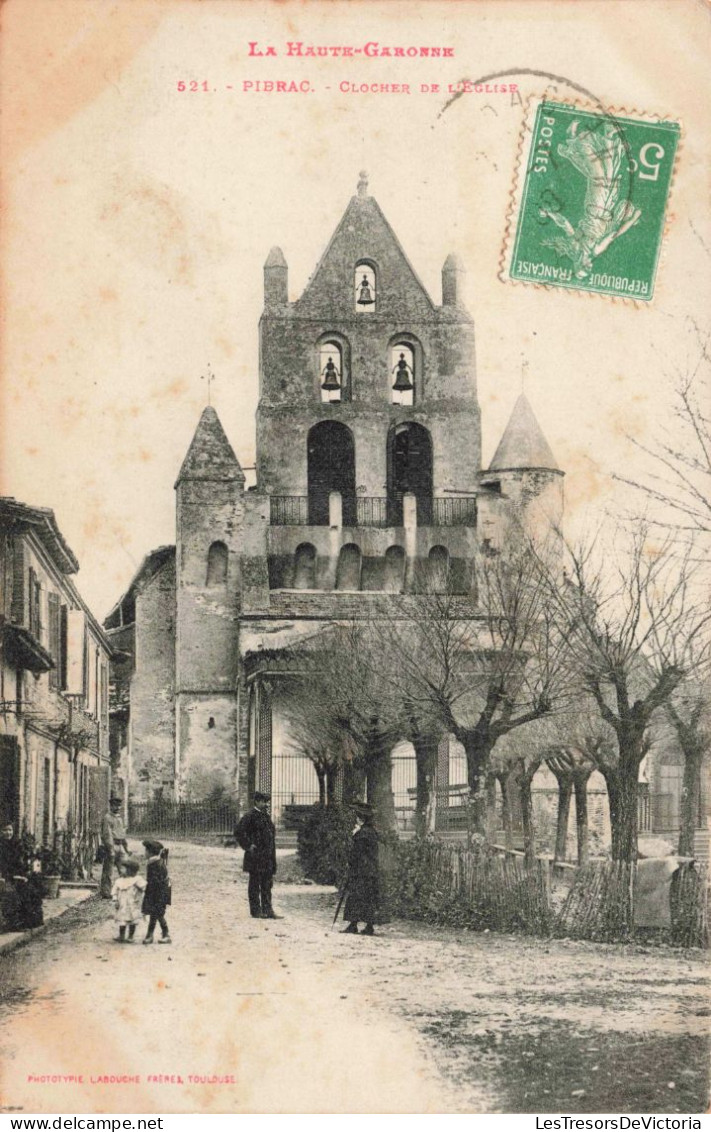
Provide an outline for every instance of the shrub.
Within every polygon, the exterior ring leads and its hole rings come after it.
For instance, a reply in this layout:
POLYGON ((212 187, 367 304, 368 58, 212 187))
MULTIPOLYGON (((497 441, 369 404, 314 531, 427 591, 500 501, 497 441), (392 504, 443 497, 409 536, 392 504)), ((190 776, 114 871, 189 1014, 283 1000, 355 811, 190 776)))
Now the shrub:
POLYGON ((315 806, 312 812, 303 818, 298 828, 298 860, 306 876, 318 883, 340 886, 346 875, 353 823, 352 811, 336 807, 315 806))

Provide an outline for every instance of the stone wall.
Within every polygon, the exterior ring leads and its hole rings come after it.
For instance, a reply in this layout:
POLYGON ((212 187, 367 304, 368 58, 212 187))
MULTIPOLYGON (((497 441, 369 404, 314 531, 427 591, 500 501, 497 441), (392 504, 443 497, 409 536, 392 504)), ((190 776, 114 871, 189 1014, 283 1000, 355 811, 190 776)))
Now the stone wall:
POLYGON ((172 558, 140 588, 136 598, 135 650, 135 670, 131 680, 131 704, 129 745, 130 753, 130 794, 135 801, 151 800, 161 788, 169 796, 173 793, 175 757, 174 694, 175 658, 175 562, 172 558))

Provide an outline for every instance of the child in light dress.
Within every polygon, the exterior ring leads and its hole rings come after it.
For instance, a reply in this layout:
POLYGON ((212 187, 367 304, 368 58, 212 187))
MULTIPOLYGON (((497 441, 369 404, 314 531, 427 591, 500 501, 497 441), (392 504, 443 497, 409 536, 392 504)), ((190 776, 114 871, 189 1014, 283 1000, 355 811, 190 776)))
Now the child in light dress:
POLYGON ((145 879, 139 875, 140 865, 137 859, 128 857, 123 863, 121 870, 121 874, 113 884, 112 892, 115 908, 115 918, 118 924, 119 935, 117 939, 121 942, 131 942, 134 937, 137 924, 143 919, 142 905, 146 884, 145 879))

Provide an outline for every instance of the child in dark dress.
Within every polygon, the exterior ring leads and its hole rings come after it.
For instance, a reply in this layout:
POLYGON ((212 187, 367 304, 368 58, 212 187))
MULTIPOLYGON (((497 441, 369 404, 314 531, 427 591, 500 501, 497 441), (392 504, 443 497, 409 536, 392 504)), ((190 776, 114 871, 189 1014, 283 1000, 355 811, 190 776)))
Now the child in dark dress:
POLYGON ((148 858, 146 874, 146 888, 141 911, 149 917, 148 929, 143 944, 152 944, 156 923, 160 924, 161 934, 160 944, 170 944, 171 940, 165 914, 167 906, 171 904, 171 886, 167 865, 168 851, 159 841, 145 840, 143 844, 148 858))

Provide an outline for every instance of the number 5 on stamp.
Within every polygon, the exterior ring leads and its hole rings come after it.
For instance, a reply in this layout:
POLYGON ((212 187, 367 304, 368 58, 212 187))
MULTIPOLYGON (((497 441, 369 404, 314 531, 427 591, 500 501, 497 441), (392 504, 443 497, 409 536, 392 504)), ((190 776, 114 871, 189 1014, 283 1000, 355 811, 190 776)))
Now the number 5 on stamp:
POLYGON ((570 104, 542 101, 535 109, 531 139, 513 201, 505 263, 506 279, 648 301, 652 299, 664 228, 664 222, 680 131, 678 122, 638 119, 570 104))

